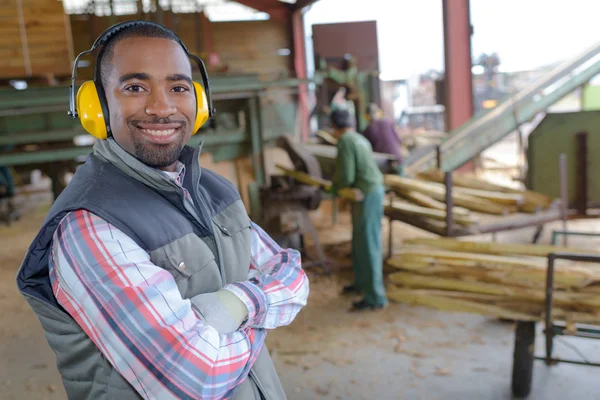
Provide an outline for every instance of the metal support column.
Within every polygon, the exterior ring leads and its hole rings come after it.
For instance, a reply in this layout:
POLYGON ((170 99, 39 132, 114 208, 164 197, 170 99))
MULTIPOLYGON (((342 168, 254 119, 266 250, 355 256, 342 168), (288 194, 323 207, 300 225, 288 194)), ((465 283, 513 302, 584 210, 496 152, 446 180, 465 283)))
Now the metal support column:
POLYGON ((472 27, 470 21, 469 0, 442 0, 443 13, 445 76, 445 83, 444 88, 445 96, 446 130, 450 131, 459 127, 469 120, 473 114, 473 103, 471 45, 472 27))
POLYGON ((587 215, 588 186, 588 169, 587 165, 588 153, 587 145, 588 141, 588 132, 580 132, 576 134, 577 146, 577 188, 576 207, 579 215, 587 215))
MULTIPOLYGON (((559 171, 560 191, 560 195, 561 217, 563 224, 563 231, 567 232, 568 210, 569 207, 568 202, 568 193, 567 170, 567 159, 565 153, 561 153, 559 157, 559 171)), ((568 242, 567 235, 564 235, 563 240, 563 246, 568 247, 568 242)))
POLYGON ((266 183, 265 175, 265 169, 264 158, 262 152, 262 141, 261 122, 260 99, 257 95, 249 99, 249 106, 247 120, 251 141, 252 159, 252 163, 256 181, 260 187, 266 183))
MULTIPOLYGON (((307 79, 307 73, 304 20, 302 10, 297 10, 292 13, 292 25, 293 51, 294 68, 298 79, 307 79)), ((308 141, 309 131, 309 122, 310 108, 308 92, 308 86, 304 84, 299 85, 298 102, 298 111, 297 126, 303 142, 308 141)))

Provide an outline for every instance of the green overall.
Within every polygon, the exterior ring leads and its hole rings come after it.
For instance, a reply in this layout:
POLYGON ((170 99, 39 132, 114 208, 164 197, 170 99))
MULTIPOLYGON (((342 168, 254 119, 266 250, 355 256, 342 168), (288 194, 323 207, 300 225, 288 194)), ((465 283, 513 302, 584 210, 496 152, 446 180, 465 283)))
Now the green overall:
POLYGON ((367 139, 355 132, 347 132, 340 139, 337 146, 338 152, 332 190, 335 194, 340 189, 346 187, 356 188, 362 191, 365 196, 364 201, 352 204, 352 221, 353 225, 352 242, 352 261, 355 278, 354 285, 366 295, 364 299, 368 304, 375 305, 387 303, 383 278, 381 221, 383 217, 383 205, 384 199, 383 176, 375 162, 371 146, 367 139))

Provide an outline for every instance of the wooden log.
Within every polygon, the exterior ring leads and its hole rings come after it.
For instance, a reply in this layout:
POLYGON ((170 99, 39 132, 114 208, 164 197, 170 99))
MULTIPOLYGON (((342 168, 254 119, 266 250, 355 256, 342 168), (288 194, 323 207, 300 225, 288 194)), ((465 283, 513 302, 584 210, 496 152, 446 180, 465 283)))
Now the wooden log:
MULTIPOLYGON (((395 201, 390 205, 385 205, 385 209, 388 213, 393 210, 397 212, 420 217, 424 217, 442 221, 446 221, 446 212, 440 210, 423 207, 416 205, 395 201)), ((470 226, 476 223, 475 219, 469 216, 453 215, 454 221, 461 225, 470 226)))
MULTIPOLYGON (((403 270, 408 270, 425 275, 433 275, 453 277, 459 275, 469 276, 479 281, 505 283, 517 286, 530 287, 539 287, 545 285, 547 264, 545 258, 535 257, 508 257, 493 255, 442 251, 434 249, 412 248, 403 248, 386 262, 389 266, 403 270)), ((584 267, 573 263, 563 263, 557 262, 554 279, 557 288, 581 289, 587 287, 600 285, 600 269, 588 266, 584 267)))
MULTIPOLYGON (((473 280, 462 280, 463 277, 455 278, 448 278, 427 276, 406 272, 396 272, 389 275, 389 278, 392 283, 405 287, 447 290, 451 291, 484 294, 501 296, 505 299, 518 300, 543 304, 545 300, 545 288, 526 288, 513 286, 504 284, 480 282, 473 280)), ((583 310, 587 309, 600 308, 600 295, 597 293, 586 293, 568 292, 557 290, 554 294, 554 300, 556 305, 565 308, 578 309, 583 310)))
MULTIPOLYGON (((439 210, 446 211, 446 206, 443 202, 436 200, 431 197, 420 192, 405 190, 407 191, 400 191, 399 195, 404 198, 416 204, 421 206, 439 210)), ((469 210, 461 207, 453 207, 452 211, 454 215, 468 216, 471 214, 469 210)))
POLYGON ((404 303, 420 305, 445 311, 473 313, 513 320, 520 320, 524 321, 541 319, 541 315, 533 315, 509 310, 496 306, 476 301, 458 298, 454 298, 440 293, 441 291, 403 289, 393 287, 387 289, 387 297, 394 301, 404 303))
POLYGON ((447 250, 482 254, 501 255, 521 255, 545 257, 551 253, 571 253, 594 254, 600 255, 600 251, 559 246, 534 244, 516 244, 485 242, 478 242, 458 240, 445 238, 414 238, 403 240, 403 244, 416 245, 424 245, 430 247, 447 250))
POLYGON ((384 214, 388 217, 394 220, 406 223, 418 228, 422 229, 426 231, 440 236, 444 235, 446 230, 444 222, 427 218, 410 215, 397 212, 391 208, 389 208, 386 210, 384 206, 384 214))
MULTIPOLYGON (((395 192, 401 195, 402 191, 414 191, 423 193, 439 201, 445 201, 445 186, 437 183, 428 182, 406 178, 395 175, 385 174, 383 182, 395 192)), ((516 211, 516 207, 508 206, 500 204, 484 199, 462 193, 458 193, 452 192, 453 204, 472 210, 490 214, 501 215, 516 211)))
MULTIPOLYGON (((327 191, 331 190, 332 182, 327 180, 311 176, 305 173, 289 169, 277 163, 276 167, 287 175, 302 183, 313 186, 320 187, 327 191)), ((359 202, 364 200, 364 194, 360 190, 353 188, 343 188, 338 191, 337 195, 342 198, 355 202, 359 202)))
MULTIPOLYGON (((555 200, 546 195, 528 190, 515 189, 496 184, 455 172, 452 175, 453 179, 453 183, 455 187, 467 188, 487 191, 507 193, 517 193, 522 195, 524 200, 519 209, 524 212, 534 212, 540 209, 545 209, 551 206, 555 200)), ((422 172, 417 175, 418 178, 427 181, 440 183, 444 182, 444 173, 438 169, 433 169, 428 171, 422 172)))
MULTIPOLYGON (((387 295, 392 301, 425 306, 431 308, 453 312, 466 312, 513 320, 530 321, 542 320, 544 315, 544 308, 542 304, 531 303, 519 300, 515 301, 502 300, 502 296, 496 296, 437 290, 421 289, 409 289, 392 286, 387 289, 387 295)), ((592 324, 600 324, 600 313, 597 309, 584 312, 575 311, 558 307, 553 307, 553 317, 557 319, 592 324)))
POLYGON ((514 193, 506 193, 487 191, 475 189, 456 187, 452 189, 458 193, 464 193, 464 194, 484 199, 503 204, 514 206, 518 206, 524 203, 524 198, 522 194, 514 193))

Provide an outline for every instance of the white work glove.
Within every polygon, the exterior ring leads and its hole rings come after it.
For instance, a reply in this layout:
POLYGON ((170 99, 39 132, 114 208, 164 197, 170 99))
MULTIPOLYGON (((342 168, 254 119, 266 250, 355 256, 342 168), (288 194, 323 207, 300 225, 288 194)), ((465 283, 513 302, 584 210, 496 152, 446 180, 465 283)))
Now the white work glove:
POLYGON ((211 293, 206 293, 195 296, 190 299, 195 310, 201 314, 207 324, 211 326, 221 334, 225 334, 235 332, 248 317, 248 310, 244 303, 235 295, 227 290, 221 290, 211 293))

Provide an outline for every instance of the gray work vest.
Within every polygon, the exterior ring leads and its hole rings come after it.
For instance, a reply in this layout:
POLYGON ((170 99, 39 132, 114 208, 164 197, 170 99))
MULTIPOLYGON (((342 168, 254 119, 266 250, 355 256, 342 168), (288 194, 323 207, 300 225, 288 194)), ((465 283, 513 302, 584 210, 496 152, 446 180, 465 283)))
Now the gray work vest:
MULTIPOLYGON (((49 281, 48 261, 53 235, 63 217, 70 211, 86 209, 120 229, 151 255, 151 261, 173 275, 183 298, 187 299, 199 294, 215 292, 226 284, 247 279, 250 262, 250 221, 237 190, 229 181, 210 171, 201 169, 199 163, 200 150, 186 147, 179 159, 187 166, 183 186, 193 195, 195 218, 183 204, 184 191, 174 185, 172 189, 162 181, 158 188, 149 186, 148 179, 157 179, 150 168, 132 172, 128 167, 92 154, 78 170, 67 187, 54 203, 26 255, 17 276, 18 288, 40 320, 48 341, 56 355, 57 363, 69 399, 106 399, 125 400, 142 398, 135 390, 111 365, 72 317, 57 303, 49 281), (177 267, 181 262, 185 263, 185 271, 177 267)), ((231 398, 238 400, 278 400, 286 398, 268 351, 264 346, 247 379, 234 390, 231 398)))

